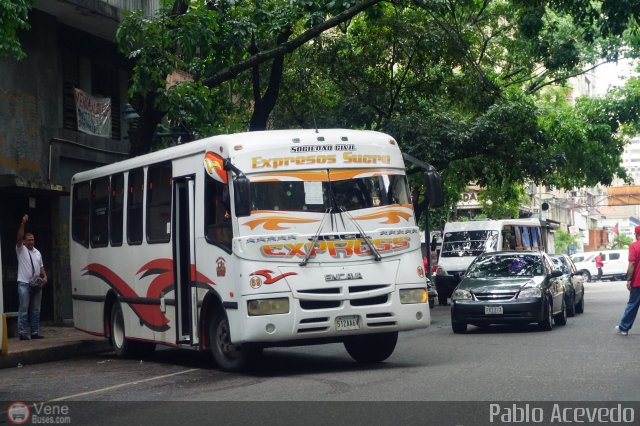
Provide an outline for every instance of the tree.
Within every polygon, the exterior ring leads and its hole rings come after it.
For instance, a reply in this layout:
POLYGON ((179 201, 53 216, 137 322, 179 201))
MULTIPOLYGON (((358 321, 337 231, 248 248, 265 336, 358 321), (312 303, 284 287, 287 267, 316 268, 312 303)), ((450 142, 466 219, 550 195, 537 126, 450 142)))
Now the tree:
POLYGON ((615 175, 625 178, 626 174, 618 165, 624 141, 619 133, 621 123, 634 124, 638 118, 631 103, 618 99, 580 101, 576 107, 557 101, 558 84, 582 72, 593 63, 616 59, 623 50, 628 37, 619 29, 634 26, 633 15, 621 11, 610 1, 599 2, 527 1, 414 1, 410 4, 382 3, 355 17, 345 34, 327 34, 292 55, 285 78, 282 103, 275 109, 274 124, 278 127, 300 125, 304 127, 345 125, 386 131, 395 136, 409 153, 436 166, 445 178, 450 204, 454 203, 470 182, 486 187, 488 193, 509 195, 509 199, 491 200, 494 213, 498 208, 513 211, 525 183, 531 180, 562 188, 610 182, 615 175), (571 131, 580 130, 581 138, 571 140, 571 131))
POLYGON ((578 239, 579 235, 571 234, 561 229, 555 230, 555 237, 554 242, 555 248, 555 252, 558 253, 570 254, 569 251, 569 247, 573 247, 574 250, 578 248, 578 239))
POLYGON ((628 237, 629 236, 617 234, 612 243, 611 248, 614 249, 624 249, 629 247, 633 242, 632 238, 628 237))
POLYGON ((0 58, 7 57, 13 58, 19 60, 23 59, 27 56, 22 49, 19 39, 19 30, 29 30, 28 17, 31 7, 31 0, 9 0, 0 2, 0 58))
MULTIPOLYGON (((141 117, 138 131, 132 139, 132 154, 138 154, 149 150, 153 133, 161 119, 167 114, 170 122, 183 122, 197 134, 207 134, 216 120, 215 101, 222 101, 223 108, 234 109, 234 97, 225 100, 221 85, 250 70, 254 112, 251 121, 251 129, 265 128, 267 119, 277 100, 284 63, 284 57, 323 32, 347 22, 354 16, 382 0, 338 1, 279 0, 245 1, 165 0, 157 18, 150 20, 143 17, 141 12, 132 14, 124 19, 118 31, 117 38, 121 51, 135 62, 130 91, 141 117), (166 76, 176 69, 188 71, 194 80, 166 89, 166 76), (266 80, 262 76, 267 62, 270 66, 266 80)), ((240 87, 240 98, 247 93, 240 87)))

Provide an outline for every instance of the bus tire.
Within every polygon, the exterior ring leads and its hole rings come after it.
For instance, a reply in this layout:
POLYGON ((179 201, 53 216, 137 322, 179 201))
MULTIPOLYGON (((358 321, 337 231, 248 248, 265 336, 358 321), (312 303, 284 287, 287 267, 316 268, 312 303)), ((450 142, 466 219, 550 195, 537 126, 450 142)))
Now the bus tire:
POLYGON ((122 308, 119 302, 113 304, 111 312, 111 342, 115 352, 119 358, 145 358, 151 355, 155 350, 155 343, 138 341, 133 341, 126 338, 126 332, 122 308))
POLYGON ((378 363, 387 359, 393 352, 397 343, 398 331, 385 333, 360 335, 351 337, 344 341, 344 346, 351 357, 356 361, 362 363, 378 363))
POLYGON ((215 310, 209 323, 209 345, 211 349, 213 357, 219 368, 225 371, 241 371, 247 368, 261 353, 261 347, 254 344, 246 344, 237 345, 232 343, 229 324, 227 317, 223 309, 220 308, 215 310))
POLYGON ((115 302, 112 307, 111 312, 111 343, 117 356, 120 358, 125 358, 130 357, 133 353, 133 346, 131 341, 126 338, 126 333, 122 308, 119 302, 115 302))

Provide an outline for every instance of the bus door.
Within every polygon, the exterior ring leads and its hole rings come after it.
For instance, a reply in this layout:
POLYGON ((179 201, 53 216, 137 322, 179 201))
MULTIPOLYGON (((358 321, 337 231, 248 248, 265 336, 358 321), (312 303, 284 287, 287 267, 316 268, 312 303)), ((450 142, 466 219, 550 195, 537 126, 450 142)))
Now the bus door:
POLYGON ((195 270, 194 229, 195 183, 195 175, 173 178, 174 204, 174 231, 173 251, 175 308, 176 344, 198 344, 198 338, 195 325, 197 320, 197 290, 194 286, 195 280, 194 274, 195 270))

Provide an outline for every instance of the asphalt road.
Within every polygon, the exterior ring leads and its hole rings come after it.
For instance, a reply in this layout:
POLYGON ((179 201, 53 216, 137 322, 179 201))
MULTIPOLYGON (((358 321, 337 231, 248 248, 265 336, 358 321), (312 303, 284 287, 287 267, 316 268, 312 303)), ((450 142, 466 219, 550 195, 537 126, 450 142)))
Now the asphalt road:
POLYGON ((625 337, 616 335, 613 329, 622 313, 628 294, 623 282, 603 282, 586 284, 585 313, 569 319, 566 326, 556 327, 550 332, 538 331, 535 326, 520 328, 493 326, 486 329, 471 327, 466 335, 452 334, 448 307, 436 307, 432 311, 432 326, 427 329, 401 333, 396 350, 386 363, 365 367, 354 362, 340 344, 296 348, 268 349, 254 370, 243 375, 218 371, 208 355, 173 349, 160 350, 149 360, 120 360, 109 354, 0 370, 0 401, 223 401, 616 401, 637 401, 640 370, 637 363, 640 330, 625 337))

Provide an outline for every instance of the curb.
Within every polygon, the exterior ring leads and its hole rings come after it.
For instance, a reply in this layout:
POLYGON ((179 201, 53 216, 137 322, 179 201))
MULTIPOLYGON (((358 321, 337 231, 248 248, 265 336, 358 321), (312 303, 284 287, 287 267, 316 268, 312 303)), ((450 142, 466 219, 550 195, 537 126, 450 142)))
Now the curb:
POLYGON ((96 341, 84 340, 52 347, 35 349, 14 353, 10 353, 3 357, 0 355, 0 369, 7 368, 13 368, 33 364, 68 359, 80 356, 104 352, 108 352, 113 350, 109 341, 96 341))

